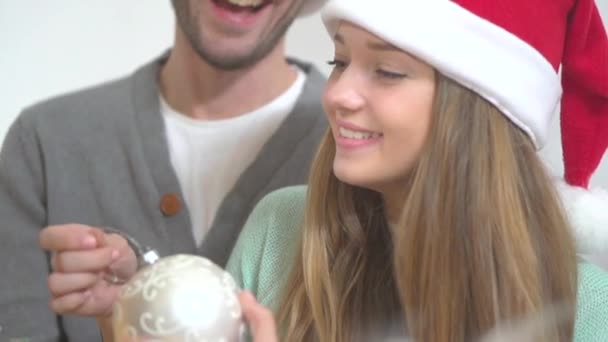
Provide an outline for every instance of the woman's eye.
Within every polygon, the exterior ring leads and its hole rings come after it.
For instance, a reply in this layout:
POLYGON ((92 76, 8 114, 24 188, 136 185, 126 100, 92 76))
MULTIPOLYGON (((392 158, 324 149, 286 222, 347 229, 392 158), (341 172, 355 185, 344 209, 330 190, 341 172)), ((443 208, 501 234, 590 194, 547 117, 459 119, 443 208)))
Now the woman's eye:
POLYGON ((407 77, 407 75, 405 74, 393 72, 382 69, 377 69, 376 72, 376 74, 382 78, 391 79, 401 79, 407 77))
POLYGON ((328 64, 329 65, 333 67, 333 69, 343 69, 346 67, 346 63, 343 61, 336 59, 334 59, 327 62, 328 64))

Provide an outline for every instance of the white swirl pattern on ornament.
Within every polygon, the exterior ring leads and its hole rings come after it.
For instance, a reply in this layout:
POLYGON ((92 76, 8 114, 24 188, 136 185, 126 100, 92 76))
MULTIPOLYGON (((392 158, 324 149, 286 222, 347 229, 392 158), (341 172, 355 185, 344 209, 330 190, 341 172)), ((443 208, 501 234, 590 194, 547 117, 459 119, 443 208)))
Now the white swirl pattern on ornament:
POLYGON ((160 342, 165 341, 220 342, 239 341, 245 333, 241 309, 237 298, 238 289, 232 277, 226 272, 205 258, 189 255, 177 255, 162 259, 158 262, 142 270, 123 287, 120 299, 115 308, 115 328, 122 327, 129 337, 135 340, 139 337, 144 337, 147 342, 152 338, 160 342))

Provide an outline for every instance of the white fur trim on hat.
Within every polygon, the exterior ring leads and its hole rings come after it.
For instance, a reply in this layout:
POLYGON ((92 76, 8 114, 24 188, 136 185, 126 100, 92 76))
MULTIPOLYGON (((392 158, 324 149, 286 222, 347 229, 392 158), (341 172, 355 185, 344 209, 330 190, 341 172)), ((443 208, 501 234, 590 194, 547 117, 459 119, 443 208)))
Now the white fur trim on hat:
POLYGON ((559 77, 549 61, 536 49, 515 35, 449 0, 426 0, 420 1, 396 0, 331 0, 322 11, 324 23, 330 35, 335 35, 341 21, 346 21, 363 28, 395 46, 427 62, 448 77, 476 92, 501 110, 503 114, 528 134, 538 148, 542 147, 547 136, 550 120, 555 114, 562 90, 559 77))
POLYGON ((556 184, 559 193, 570 223, 574 231, 578 252, 584 254, 592 254, 608 251, 608 190, 600 188, 588 190, 578 187, 569 185, 562 180, 558 180, 556 184))

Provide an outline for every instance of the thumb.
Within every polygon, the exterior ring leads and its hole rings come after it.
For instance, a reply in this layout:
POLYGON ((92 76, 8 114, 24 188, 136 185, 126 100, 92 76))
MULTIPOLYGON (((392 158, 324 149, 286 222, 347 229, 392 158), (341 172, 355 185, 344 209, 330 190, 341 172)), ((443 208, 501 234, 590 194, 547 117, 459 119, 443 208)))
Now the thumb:
POLYGON ((251 293, 244 291, 239 296, 240 303, 245 317, 250 326, 252 333, 254 342, 275 342, 277 341, 275 320, 271 311, 257 302, 255 298, 251 293))

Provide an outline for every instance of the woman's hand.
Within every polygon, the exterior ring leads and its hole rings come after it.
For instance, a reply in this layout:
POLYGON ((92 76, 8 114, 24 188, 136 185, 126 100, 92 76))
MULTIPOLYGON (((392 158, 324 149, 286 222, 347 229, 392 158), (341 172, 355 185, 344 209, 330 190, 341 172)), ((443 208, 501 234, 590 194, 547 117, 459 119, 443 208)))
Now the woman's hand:
POLYGON ((252 332, 253 342, 277 342, 278 340, 276 332, 276 324, 272 312, 257 302, 254 296, 250 293, 245 291, 240 294, 239 298, 242 310, 246 320, 248 323, 252 332))
POLYGON ((136 272, 137 262, 135 255, 125 239, 116 234, 106 234, 100 229, 88 226, 73 224, 66 225, 50 226, 42 230, 39 236, 41 247, 52 254, 51 265, 53 270, 48 279, 48 286, 52 296, 51 305, 52 310, 59 314, 70 314, 88 316, 107 316, 111 314, 113 305, 118 296, 121 286, 108 281, 110 273, 124 279, 129 279, 136 272))

